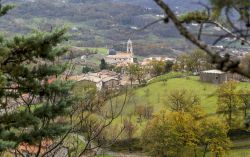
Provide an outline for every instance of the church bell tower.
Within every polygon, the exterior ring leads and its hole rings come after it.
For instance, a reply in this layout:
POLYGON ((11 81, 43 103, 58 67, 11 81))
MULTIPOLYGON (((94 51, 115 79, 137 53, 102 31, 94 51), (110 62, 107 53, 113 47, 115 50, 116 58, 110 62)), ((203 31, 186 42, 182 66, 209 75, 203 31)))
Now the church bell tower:
POLYGON ((131 53, 129 54, 133 55, 133 48, 132 41, 129 39, 127 43, 127 53, 131 53))

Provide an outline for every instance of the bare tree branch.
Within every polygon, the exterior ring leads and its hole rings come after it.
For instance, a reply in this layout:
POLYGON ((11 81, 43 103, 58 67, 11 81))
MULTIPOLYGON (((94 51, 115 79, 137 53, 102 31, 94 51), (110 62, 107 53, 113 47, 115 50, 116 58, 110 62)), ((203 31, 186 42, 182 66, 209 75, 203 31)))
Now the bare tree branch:
POLYGON ((207 23, 215 25, 217 27, 218 27, 224 31, 229 35, 237 39, 237 40, 241 40, 240 41, 248 44, 249 46, 250 44, 250 42, 246 40, 246 39, 242 37, 237 35, 238 34, 235 34, 231 31, 226 28, 219 23, 215 21, 209 20, 211 21, 206 21, 203 23, 207 23))
POLYGON ((166 3, 162 0, 153 0, 158 4, 156 5, 160 6, 172 21, 182 36, 183 36, 190 41, 195 45, 206 52, 210 57, 212 63, 217 65, 217 69, 224 71, 236 72, 237 73, 245 76, 249 78, 250 78, 250 75, 246 69, 242 69, 240 66, 240 62, 239 59, 235 58, 233 58, 228 54, 225 55, 225 57, 221 57, 218 53, 214 53, 212 49, 206 44, 203 42, 198 40, 194 35, 190 33, 186 27, 182 25, 182 24, 178 19, 177 17, 166 3))
MULTIPOLYGON (((126 88, 124 100, 123 99, 122 105, 117 113, 114 112, 112 102, 111 100, 111 119, 106 120, 105 118, 104 124, 101 124, 93 129, 98 132, 93 132, 94 130, 92 129, 93 125, 93 122, 90 122, 88 128, 89 128, 87 140, 84 148, 80 153, 78 156, 79 157, 83 155, 86 151, 91 150, 102 147, 102 144, 98 144, 98 145, 92 148, 89 148, 92 142, 96 140, 104 130, 106 128, 111 125, 114 120, 120 116, 127 102, 128 93, 128 89, 126 88)), ((117 138, 119 137, 124 129, 123 127, 116 137, 117 138)), ((116 138, 114 141, 117 140, 116 138)))

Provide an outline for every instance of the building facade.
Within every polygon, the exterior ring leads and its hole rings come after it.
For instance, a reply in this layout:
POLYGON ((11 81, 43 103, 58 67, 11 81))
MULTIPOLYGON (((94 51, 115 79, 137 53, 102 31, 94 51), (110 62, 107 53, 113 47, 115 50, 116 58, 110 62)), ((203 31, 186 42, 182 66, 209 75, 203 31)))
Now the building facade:
POLYGON ((102 89, 108 90, 117 89, 119 88, 120 82, 118 78, 112 77, 108 77, 103 79, 102 80, 102 89))
POLYGON ((105 57, 105 61, 109 64, 114 65, 122 65, 134 63, 134 59, 133 44, 131 40, 129 39, 127 43, 127 51, 125 52, 117 52, 113 49, 110 49, 108 53, 108 56, 105 57))
POLYGON ((228 77, 227 73, 224 72, 219 70, 210 70, 206 71, 202 71, 200 74, 200 80, 203 82, 213 83, 216 84, 220 84, 225 82, 228 81, 228 77))
POLYGON ((120 85, 120 75, 113 71, 105 70, 103 70, 97 73, 90 73, 74 76, 72 76, 67 79, 72 80, 79 82, 82 81, 88 81, 94 83, 96 86, 97 90, 105 90, 118 89, 120 85))
POLYGON ((157 56, 159 57, 152 57, 146 58, 142 61, 144 62, 141 62, 141 65, 147 65, 151 63, 153 61, 165 61, 163 62, 169 61, 173 62, 177 61, 173 58, 165 57, 157 56))
POLYGON ((222 72, 224 71, 216 70, 210 70, 206 71, 202 71, 200 74, 200 80, 203 82, 207 82, 216 84, 220 84, 228 81, 232 81, 245 82, 250 82, 250 78, 249 80, 248 78, 243 76, 236 73, 222 72))

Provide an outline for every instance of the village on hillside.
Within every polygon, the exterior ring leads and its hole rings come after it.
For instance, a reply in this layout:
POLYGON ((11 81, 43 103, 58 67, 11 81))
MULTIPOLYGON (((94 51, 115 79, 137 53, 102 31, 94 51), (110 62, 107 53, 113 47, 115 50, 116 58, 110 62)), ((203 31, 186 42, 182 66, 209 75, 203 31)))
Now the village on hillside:
POLYGON ((250 13, 250 0, 107 0, 0 0, 0 144, 0 157, 250 157, 250 13))
MULTIPOLYGON (((209 83, 217 85, 230 81, 243 82, 250 82, 249 78, 234 73, 224 72, 216 69, 206 61, 206 59, 200 51, 194 52, 190 56, 186 55, 181 55, 175 58, 172 58, 164 56, 156 56, 146 57, 140 60, 138 60, 133 49, 133 43, 130 38, 127 42, 127 47, 126 51, 117 51, 112 48, 110 48, 104 58, 99 60, 100 64, 99 70, 90 70, 89 64, 85 65, 87 59, 86 56, 81 56, 81 60, 85 60, 81 65, 84 69, 81 74, 73 74, 68 71, 63 75, 59 77, 54 76, 48 79, 46 83, 50 84, 59 79, 73 81, 77 83, 83 82, 86 83, 88 82, 94 84, 98 92, 109 91, 118 91, 127 87, 133 88, 146 86, 152 80, 157 79, 169 73, 180 72, 181 74, 170 78, 187 78, 190 76, 199 76, 199 82, 209 83), (190 64, 193 58, 194 60, 192 65, 190 64)), ((23 94, 21 98, 11 101, 11 105, 4 109, 0 110, 0 116, 6 112, 14 112, 23 106, 23 102, 30 100, 30 94, 23 94)), ((31 154, 36 154, 38 151, 38 147, 25 143, 21 143, 17 149, 21 152, 31 154)), ((67 157, 68 149, 62 145, 52 152, 56 157, 67 157)), ((42 141, 42 147, 40 151, 44 152, 51 147, 52 141, 48 139, 42 141)), ((69 50, 80 53, 82 52, 79 48, 72 48, 69 50)), ((41 101, 37 99, 31 99, 32 103, 38 103, 41 101)), ((137 116, 137 123, 142 123, 142 118, 137 116)), ((150 112, 148 116, 152 116, 153 112, 152 108, 149 108, 150 112)), ((93 149, 91 153, 98 153, 98 150, 93 149)), ((88 51, 89 55, 94 52, 88 51)), ((163 80, 164 82, 168 80, 163 80)))
MULTIPOLYGON (((172 58, 164 56, 157 56, 147 57, 140 61, 137 58, 133 49, 133 43, 130 38, 127 42, 127 47, 126 51, 117 51, 112 48, 108 49, 107 55, 101 60, 107 65, 111 66, 111 68, 107 67, 99 71, 95 72, 89 72, 82 74, 73 75, 68 77, 69 80, 73 80, 78 82, 81 81, 88 81, 93 82, 96 86, 98 90, 111 90, 118 89, 124 86, 131 85, 137 85, 142 84, 138 80, 132 73, 136 73, 136 70, 140 70, 141 74, 133 74, 135 75, 142 75, 137 77, 141 77, 141 81, 147 82, 147 81, 160 74, 163 73, 165 66, 167 66, 165 63, 171 64, 171 68, 179 64, 184 67, 181 69, 176 69, 183 72, 188 71, 188 65, 181 65, 186 63, 182 63, 178 58, 172 58), (159 74, 152 74, 151 70, 159 70, 159 74), (153 63, 154 64, 159 64, 154 67, 153 63), (164 64, 162 68, 160 64, 164 64), (138 69, 130 69, 132 68, 140 68, 138 69), (138 67, 133 67, 134 64, 138 67)), ((211 67, 202 67, 199 69, 193 70, 193 75, 200 75, 200 80, 204 82, 208 82, 216 84, 220 84, 227 81, 231 80, 247 82, 250 80, 238 74, 227 73, 219 70, 215 70, 215 68, 211 67)), ((86 59, 85 56, 80 59, 86 59)), ((202 60, 201 63, 206 61, 202 60)))

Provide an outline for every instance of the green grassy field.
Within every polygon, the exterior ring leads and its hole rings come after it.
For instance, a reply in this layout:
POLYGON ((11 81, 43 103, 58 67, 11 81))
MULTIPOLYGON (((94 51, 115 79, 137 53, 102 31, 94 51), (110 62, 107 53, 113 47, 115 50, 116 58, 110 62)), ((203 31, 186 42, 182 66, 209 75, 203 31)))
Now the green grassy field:
POLYGON ((81 47, 82 50, 88 49, 92 51, 93 51, 97 50, 98 54, 107 55, 107 53, 108 49, 103 47, 98 48, 92 47, 81 47))
MULTIPOLYGON (((216 112, 217 100, 216 92, 217 88, 217 85, 205 83, 200 82, 198 77, 192 77, 180 78, 175 78, 169 79, 165 82, 158 78, 157 77, 158 81, 151 80, 155 83, 148 84, 147 86, 129 90, 128 95, 128 101, 123 111, 123 116, 116 119, 115 124, 121 124, 124 118, 131 118, 132 122, 136 124, 138 128, 135 135, 136 136, 140 137, 142 131, 148 120, 143 119, 141 123, 137 123, 137 116, 133 114, 135 111, 135 107, 141 105, 151 105, 154 109, 154 113, 156 113, 164 108, 168 108, 167 103, 168 105, 168 95, 173 91, 179 89, 185 89, 190 92, 195 93, 201 97, 201 102, 202 106, 206 113, 211 114, 216 112)), ((124 96, 120 96, 118 99, 118 103, 120 103, 124 100, 124 96)), ((166 75, 162 77, 167 77, 166 75)))
POLYGON ((235 150, 230 150, 228 153, 227 151, 226 157, 250 157, 250 149, 237 149, 235 150))
MULTIPOLYGON (((180 78, 172 78, 167 75, 172 75, 174 74, 170 74, 163 76, 159 77, 154 80, 150 81, 148 85, 144 87, 139 87, 134 89, 130 89, 128 93, 128 97, 129 99, 123 111, 123 115, 116 120, 114 124, 121 124, 124 118, 131 118, 134 123, 138 128, 135 134, 135 137, 139 137, 145 126, 148 121, 144 119, 141 123, 137 123, 137 116, 133 115, 136 106, 141 105, 152 105, 154 108, 154 113, 155 113, 165 108, 167 109, 168 99, 169 94, 173 91, 179 89, 185 89, 190 92, 198 95, 201 99, 201 105, 204 110, 207 114, 212 114, 212 115, 216 112, 217 106, 217 90, 219 85, 201 82, 197 76, 192 76, 180 78), (162 81, 167 80, 168 81, 162 81)), ((230 150, 226 156, 227 157, 250 157, 250 138, 245 140, 233 141, 233 145, 234 149, 230 150)), ((250 83, 242 83, 242 82, 238 84, 238 89, 250 89, 250 83)), ((117 98, 119 103, 124 100, 124 95, 117 98)))
MULTIPOLYGON (((169 107, 165 104, 168 104, 168 95, 173 91, 177 89, 185 89, 190 92, 197 94, 201 97, 201 104, 206 113, 215 116, 217 115, 213 113, 215 113, 217 108, 217 91, 218 85, 208 83, 204 83, 199 81, 199 77, 195 76, 191 76, 179 78, 172 78, 182 76, 183 74, 178 73, 172 74, 174 73, 162 76, 150 81, 151 82, 144 87, 140 87, 128 90, 128 101, 126 104, 121 116, 114 120, 113 126, 119 127, 123 125, 124 119, 132 118, 131 119, 135 126, 136 124, 136 132, 134 136, 139 138, 147 123, 147 119, 143 119, 141 123, 138 123, 137 120, 138 116, 134 114, 135 112, 135 106, 142 105, 152 105, 154 108, 154 113, 155 113, 165 108, 167 109, 169 107), (162 81, 166 79, 168 81, 162 81)), ((250 139, 241 140, 233 141, 233 145, 232 150, 229 151, 226 157, 250 157, 250 139)), ((122 103, 124 99, 124 95, 122 95, 117 97, 112 100, 113 103, 117 102, 118 107, 122 103)), ((76 87, 78 92, 83 93, 82 89, 87 84, 81 81, 76 87)), ((250 83, 239 83, 237 89, 250 88, 250 83)), ((120 139, 125 139, 126 137, 125 135, 121 135, 120 139)), ((208 156, 212 154, 208 154, 208 156)))
POLYGON ((186 78, 178 78, 170 79, 166 82, 162 82, 162 81, 150 84, 148 86, 141 88, 139 88, 133 91, 130 91, 131 94, 129 102, 128 102, 126 107, 128 107, 123 111, 126 112, 131 112, 131 109, 136 105, 144 105, 146 104, 151 105, 154 107, 154 111, 156 112, 162 109, 167 106, 168 101, 167 99, 170 93, 175 90, 180 89, 185 89, 189 91, 190 92, 198 94, 201 98, 202 102, 202 106, 206 111, 208 113, 214 113, 216 109, 216 99, 217 99, 216 95, 217 85, 199 82, 198 77, 190 77, 186 78))
MULTIPOLYGON (((175 90, 182 89, 184 89, 191 93, 197 94, 201 99, 201 103, 202 107, 208 115, 209 114, 214 113, 216 112, 217 104, 217 91, 218 85, 208 83, 204 83, 199 81, 199 77, 195 76, 190 76, 192 77, 176 78, 169 79, 166 81, 160 81, 153 83, 150 84, 145 87, 138 88, 134 90, 130 90, 129 93, 129 100, 124 111, 126 113, 131 112, 135 105, 151 105, 154 107, 154 111, 156 112, 162 109, 167 106, 168 102, 168 97, 171 92, 175 90)), ((239 83, 238 85, 238 89, 248 88, 249 90, 250 86, 250 83, 239 83)))

